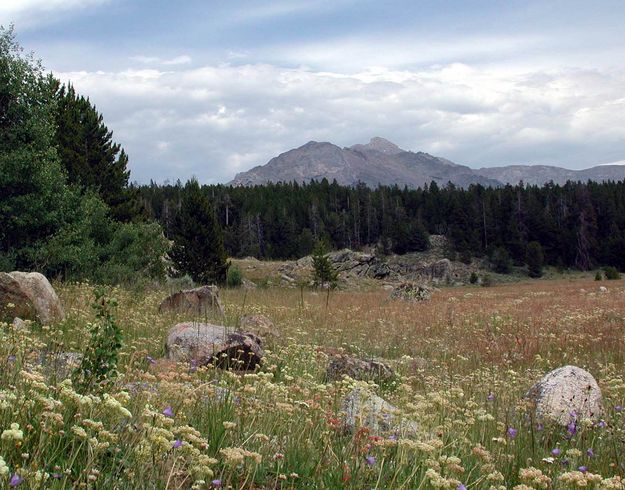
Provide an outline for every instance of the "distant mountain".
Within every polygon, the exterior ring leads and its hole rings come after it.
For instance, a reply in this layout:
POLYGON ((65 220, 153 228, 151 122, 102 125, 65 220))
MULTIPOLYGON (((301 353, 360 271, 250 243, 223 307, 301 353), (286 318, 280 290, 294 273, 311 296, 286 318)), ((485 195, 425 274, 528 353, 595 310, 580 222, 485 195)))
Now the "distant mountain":
POLYGON ((347 148, 341 148, 331 143, 312 141, 298 148, 290 150, 273 158, 266 164, 238 174, 229 184, 247 186, 265 184, 269 182, 306 182, 326 178, 330 181, 334 180, 343 185, 354 185, 360 182, 372 187, 380 184, 406 186, 413 188, 421 187, 434 181, 443 186, 450 182, 462 188, 478 183, 487 186, 500 186, 508 183, 516 184, 520 181, 531 184, 543 184, 550 181, 561 184, 569 180, 625 180, 625 165, 605 165, 577 171, 553 166, 526 166, 520 165, 475 169, 424 153, 404 150, 384 138, 374 137, 366 144, 357 144, 347 148))
POLYGON ((407 151, 382 138, 375 137, 367 144, 360 144, 347 148, 341 148, 331 143, 312 141, 296 149, 291 150, 274 157, 266 164, 236 175, 230 185, 257 185, 272 182, 305 182, 327 178, 330 182, 335 179, 341 185, 354 185, 361 182, 373 187, 379 184, 407 186, 415 188, 435 181, 443 186, 450 181, 457 185, 465 187, 473 183, 479 183, 485 185, 500 185, 498 181, 478 174, 468 167, 425 153, 407 151))
POLYGON ((504 183, 517 184, 521 181, 528 184, 537 185, 542 185, 552 180, 555 184, 565 184, 568 180, 585 182, 590 180, 599 182, 609 180, 619 181, 625 179, 625 165, 601 165, 586 169, 580 170, 572 170, 554 166, 532 165, 513 165, 509 166, 476 169, 475 172, 485 177, 504 183))

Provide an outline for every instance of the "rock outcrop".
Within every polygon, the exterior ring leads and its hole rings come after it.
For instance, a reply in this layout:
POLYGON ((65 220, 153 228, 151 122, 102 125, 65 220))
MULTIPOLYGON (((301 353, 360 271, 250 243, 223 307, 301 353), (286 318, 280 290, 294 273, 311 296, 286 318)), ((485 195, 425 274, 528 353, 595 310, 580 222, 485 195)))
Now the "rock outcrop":
POLYGON ((527 392, 527 397, 533 405, 535 411, 536 419, 557 423, 563 425, 570 424, 572 420, 593 419, 600 417, 603 411, 601 391, 594 377, 588 372, 576 366, 564 366, 548 373, 527 392))
POLYGON ((246 315, 241 318, 239 324, 239 330, 252 333, 264 340, 274 339, 280 337, 280 333, 271 319, 264 315, 259 314, 255 315, 246 315))
POLYGON ((259 364, 264 355, 261 345, 262 341, 257 335, 247 332, 238 332, 230 331, 224 326, 201 323, 186 322, 178 324, 170 329, 166 342, 166 353, 170 360, 192 362, 199 366, 213 363, 218 367, 240 370, 252 369, 259 364))
POLYGON ((417 431, 417 424, 413 421, 402 419, 400 412, 397 408, 382 398, 374 394, 367 389, 362 387, 356 387, 353 391, 349 393, 343 402, 344 422, 344 426, 347 431, 352 432, 361 427, 369 429, 372 434, 377 435, 385 434, 408 435, 414 435, 417 431))
POLYGON ((356 380, 372 380, 376 382, 393 380, 395 374, 392 368, 383 362, 375 359, 367 360, 360 359, 343 354, 335 356, 331 359, 326 371, 326 379, 329 381, 339 380, 346 376, 356 380))
POLYGON ((66 317, 59 298, 50 283, 45 276, 36 272, 25 273, 16 271, 9 273, 0 272, 0 316, 12 319, 16 317, 33 320, 48 325, 61 321, 66 317))
POLYGON ((159 307, 159 313, 172 312, 192 315, 195 317, 203 317, 209 315, 224 315, 224 310, 220 298, 217 286, 211 285, 187 290, 183 290, 173 294, 163 300, 159 307))
POLYGON ((412 302, 426 301, 430 299, 432 294, 432 289, 424 285, 410 282, 406 282, 397 286, 390 294, 391 299, 395 299, 412 302))

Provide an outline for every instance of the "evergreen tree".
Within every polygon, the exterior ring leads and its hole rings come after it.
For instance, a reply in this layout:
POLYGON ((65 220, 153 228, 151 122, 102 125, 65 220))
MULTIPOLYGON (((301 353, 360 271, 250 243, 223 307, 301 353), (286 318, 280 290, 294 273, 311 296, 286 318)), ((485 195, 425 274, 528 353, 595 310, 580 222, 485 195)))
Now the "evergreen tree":
POLYGON ((201 189, 197 180, 191 180, 185 187, 180 209, 174 219, 172 230, 172 237, 174 241, 171 257, 179 273, 188 273, 197 282, 204 284, 216 283, 221 284, 226 281, 227 271, 230 265, 224 246, 222 231, 212 206, 207 196, 201 189))
POLYGON ((130 172, 127 168, 129 158, 119 144, 113 142, 112 133, 104 123, 103 117, 89 99, 77 94, 72 86, 61 85, 59 81, 50 76, 50 81, 56 101, 55 119, 56 123, 55 141, 61 161, 66 170, 69 182, 96 191, 110 208, 114 219, 127 221, 138 214, 137 191, 128 186, 130 172))
POLYGON ((312 258, 313 260, 313 281, 316 287, 320 287, 328 286, 332 288, 336 287, 338 279, 338 272, 334 270, 334 269, 326 252, 326 248, 323 242, 319 241, 314 249, 312 258))
POLYGON ((493 252, 491 259, 494 271, 501 274, 508 274, 511 272, 512 262, 511 258, 508 252, 505 248, 501 247, 497 247, 493 252))
POLYGON ((533 241, 528 244, 526 254, 526 261, 528 265, 529 276, 535 278, 541 277, 543 273, 542 270, 544 263, 544 256, 541 244, 537 241, 533 241))

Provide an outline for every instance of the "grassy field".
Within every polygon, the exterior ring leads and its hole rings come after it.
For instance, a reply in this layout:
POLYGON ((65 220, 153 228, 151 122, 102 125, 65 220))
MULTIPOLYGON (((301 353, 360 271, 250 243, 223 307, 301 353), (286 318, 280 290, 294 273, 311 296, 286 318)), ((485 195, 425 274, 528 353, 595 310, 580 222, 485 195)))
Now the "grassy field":
POLYGON ((168 328, 186 318, 158 315, 155 310, 168 291, 113 289, 107 293, 118 299, 117 318, 124 336, 117 382, 105 389, 83 394, 67 381, 60 382, 34 366, 39 351, 81 351, 86 345, 93 320, 93 287, 83 284, 55 285, 69 317, 62 325, 19 331, 2 324, 0 370, 1 483, 7 487, 11 482, 22 488, 396 488, 502 489, 507 488, 625 488, 620 478, 625 476, 625 356, 625 281, 596 282, 580 278, 527 282, 486 288, 472 287, 442 289, 428 302, 415 304, 388 300, 388 292, 318 292, 280 289, 222 290, 226 319, 210 319, 235 327, 242 314, 261 313, 273 319, 283 335, 269 344, 266 359, 258 372, 243 374, 160 361, 168 328), (400 409, 402 416, 418 422, 419 436, 378 437, 363 429, 349 435, 341 428, 341 398, 354 387, 350 379, 327 384, 324 374, 330 354, 341 350, 362 357, 376 356, 388 360, 398 374, 394 381, 369 386, 400 409), (601 422, 579 421, 574 434, 562 427, 542 427, 533 422, 523 397, 528 388, 548 371, 568 363, 583 367, 596 376, 604 395, 605 413, 601 422), (609 292, 597 291, 601 283, 609 292))

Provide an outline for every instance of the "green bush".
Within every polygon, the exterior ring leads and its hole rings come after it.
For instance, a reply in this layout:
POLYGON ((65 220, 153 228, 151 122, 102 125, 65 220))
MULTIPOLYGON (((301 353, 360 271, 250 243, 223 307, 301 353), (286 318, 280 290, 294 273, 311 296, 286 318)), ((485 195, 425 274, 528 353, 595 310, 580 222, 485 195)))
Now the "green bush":
POLYGON ((326 253, 325 245, 320 241, 315 248, 312 258, 313 260, 313 281, 316 287, 326 287, 334 288, 337 286, 338 278, 338 272, 334 269, 328 256, 326 253))
POLYGON ((601 271, 597 271, 595 277, 595 281, 601 281, 603 278, 602 272, 601 271))
POLYGON ((491 258, 493 269, 496 272, 502 274, 507 274, 511 272, 512 262, 511 258, 507 250, 502 247, 497 247, 493 252, 491 258))
POLYGON ((620 279, 620 272, 616 268, 612 266, 609 266, 604 268, 604 270, 605 276, 607 280, 616 280, 620 279))
POLYGON ((479 278, 476 272, 472 272, 469 280, 471 284, 475 284, 478 282, 479 278))
POLYGON ((484 274, 481 278, 481 279, 480 283, 482 287, 488 287, 492 286, 493 283, 492 278, 489 274, 484 274))
POLYGON ((228 268, 226 282, 228 287, 234 288, 242 286, 243 277, 240 269, 237 265, 233 265, 228 268))

